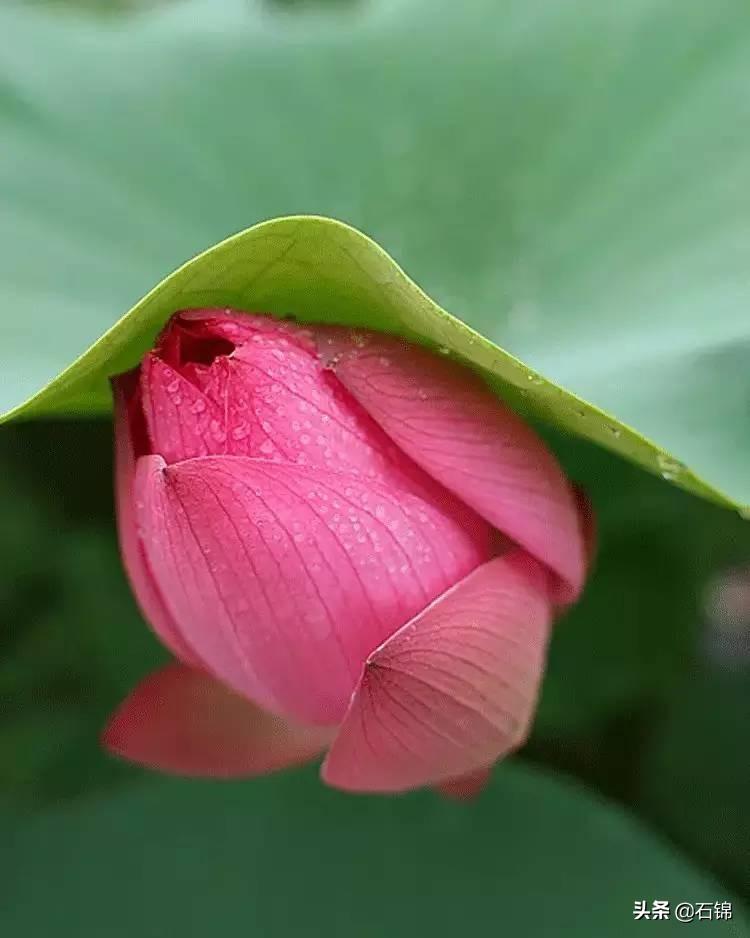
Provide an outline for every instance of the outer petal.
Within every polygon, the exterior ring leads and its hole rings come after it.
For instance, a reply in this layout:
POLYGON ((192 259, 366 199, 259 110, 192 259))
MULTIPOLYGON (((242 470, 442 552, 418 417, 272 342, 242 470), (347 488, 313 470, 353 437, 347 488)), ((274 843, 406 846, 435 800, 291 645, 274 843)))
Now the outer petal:
POLYGON ((501 531, 557 574, 556 598, 561 604, 576 599, 585 579, 585 552, 574 495, 558 463, 540 438, 470 372, 425 350, 390 337, 321 329, 318 340, 321 356, 335 372, 339 380, 409 457, 501 531))
POLYGON ((484 768, 524 740, 535 706, 551 621, 547 573, 534 559, 518 550, 484 564, 401 629, 370 656, 349 709, 322 768, 323 779, 333 786, 356 791, 396 791, 443 783, 484 768))
POLYGON ((199 665, 199 659, 183 638, 163 600, 150 570, 137 532, 133 489, 136 463, 134 433, 134 423, 140 412, 137 387, 138 379, 136 371, 115 378, 112 383, 114 403, 116 512, 120 548, 126 572, 141 611, 161 640, 180 660, 188 664, 199 665))
POLYGON ((157 456, 140 459, 136 484, 140 529, 147 556, 172 615, 211 673, 265 707, 308 723, 333 724, 342 719, 368 653, 439 595, 490 557, 490 528, 472 512, 456 517, 417 497, 365 479, 318 469, 229 456, 193 459, 168 467, 157 456))
POLYGON ((436 790, 446 798, 463 801, 470 800, 478 796, 487 786, 491 777, 492 767, 487 767, 437 785, 436 790))
POLYGON ((146 678, 123 703, 114 715, 103 736, 105 746, 118 755, 135 762, 170 773, 198 776, 229 777, 263 774, 310 760, 325 748, 333 732, 324 728, 299 726, 267 713, 231 691, 204 673, 178 664, 172 664, 146 678))

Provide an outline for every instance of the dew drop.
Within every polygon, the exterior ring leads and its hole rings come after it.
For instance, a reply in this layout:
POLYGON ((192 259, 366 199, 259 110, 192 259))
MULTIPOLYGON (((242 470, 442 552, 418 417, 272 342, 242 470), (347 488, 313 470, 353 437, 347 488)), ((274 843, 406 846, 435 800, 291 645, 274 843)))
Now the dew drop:
POLYGON ((212 420, 210 423, 210 429, 212 434, 214 438, 217 442, 224 442, 226 439, 226 432, 221 426, 218 420, 212 420))
POLYGON ((426 401, 429 396, 430 396, 427 392, 425 388, 420 388, 417 392, 417 397, 422 401, 426 401))
POLYGON ((261 453, 270 454, 274 450, 274 446, 271 440, 266 439, 259 447, 261 453))
POLYGON ((202 398, 198 398, 193 404, 190 409, 193 414, 199 414, 205 411, 206 407, 206 401, 202 398))
POLYGON ((669 481, 676 479, 684 470, 684 465, 673 458, 665 454, 659 453, 657 457, 658 465, 662 478, 669 481))
POLYGON ((180 384, 179 380, 176 379, 168 384, 166 387, 167 392, 171 394, 175 393, 179 390, 180 384))
POLYGON ((451 354, 451 350, 448 348, 444 346, 440 346, 437 350, 438 354, 439 354, 443 356, 448 356, 451 354))
POLYGON ((619 439, 621 436, 621 429, 613 425, 607 425, 607 430, 615 439, 619 439))

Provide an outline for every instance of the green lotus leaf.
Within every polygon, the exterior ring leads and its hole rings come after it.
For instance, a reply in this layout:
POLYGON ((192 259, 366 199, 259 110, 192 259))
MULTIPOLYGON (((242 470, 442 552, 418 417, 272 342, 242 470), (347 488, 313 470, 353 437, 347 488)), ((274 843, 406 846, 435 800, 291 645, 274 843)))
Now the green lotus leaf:
POLYGON ((621 7, 587 0, 474 0, 438 8, 421 0, 374 0, 337 14, 275 13, 265 4, 194 0, 128 18, 92 19, 16 7, 0 10, 0 317, 0 419, 104 413, 109 407, 108 376, 135 364, 169 315, 180 307, 210 304, 386 330, 441 350, 481 372, 495 390, 521 412, 608 449, 695 494, 746 512, 750 498, 750 437, 743 431, 750 394, 750 200, 750 125, 735 113, 750 73, 750 14, 743 0, 641 0, 621 7), (383 244, 440 305, 419 288, 378 244, 383 244), (134 303, 160 276, 195 256, 134 303))

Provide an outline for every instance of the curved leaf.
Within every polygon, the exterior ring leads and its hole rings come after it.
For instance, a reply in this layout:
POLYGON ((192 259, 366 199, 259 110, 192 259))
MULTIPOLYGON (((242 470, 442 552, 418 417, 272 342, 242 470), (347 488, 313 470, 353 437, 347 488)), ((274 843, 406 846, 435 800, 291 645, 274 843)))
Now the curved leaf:
POLYGON ((3 419, 107 411, 111 403, 107 377, 132 367, 152 343, 157 332, 175 310, 191 307, 224 306, 250 311, 258 310, 312 322, 329 322, 378 329, 426 343, 479 369, 503 395, 525 412, 600 444, 702 496, 722 500, 722 496, 667 454, 623 424, 546 379, 448 313, 422 292, 381 248, 363 234, 345 224, 322 217, 301 216, 275 219, 254 227, 209 249, 166 278, 56 379, 31 398, 6 414, 3 419))
POLYGON ((421 0, 373 0, 345 17, 276 16, 235 0, 197 1, 125 21, 81 21, 19 10, 0 10, 0 133, 4 147, 0 171, 0 340, 5 418, 107 410, 106 375, 133 364, 175 306, 209 302, 387 329, 447 350, 480 370, 520 410, 606 447, 694 493, 740 508, 750 502, 750 443, 741 428, 750 388, 746 358, 750 340, 750 127, 732 107, 746 85, 750 55, 750 20, 744 0, 640 0, 622 7, 585 0, 474 0, 437 9, 421 0), (72 366, 47 384, 165 270, 250 220, 303 211, 316 215, 275 218, 222 242, 166 279, 72 366), (425 286, 474 328, 443 313, 368 237, 320 214, 345 218, 387 245, 425 286))

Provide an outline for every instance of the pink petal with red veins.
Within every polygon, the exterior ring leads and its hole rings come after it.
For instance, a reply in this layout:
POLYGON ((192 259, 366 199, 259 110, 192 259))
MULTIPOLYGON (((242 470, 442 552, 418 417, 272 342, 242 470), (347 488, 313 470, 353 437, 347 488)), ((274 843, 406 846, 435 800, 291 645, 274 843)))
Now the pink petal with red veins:
POLYGON ((141 505, 139 524, 149 561, 176 620, 211 672, 270 710, 286 714, 306 723, 333 724, 342 719, 368 653, 440 594, 490 557, 490 528, 472 512, 444 513, 439 506, 360 477, 239 457, 206 457, 166 467, 158 460, 142 460, 136 487, 141 505))
POLYGON ((585 576, 585 556, 574 495, 554 456, 531 428, 495 396, 470 371, 424 350, 391 337, 368 334, 357 336, 347 331, 321 328, 317 331, 320 354, 345 387, 410 458, 499 529, 556 573, 555 598, 560 603, 573 601, 581 591, 585 576))
POLYGON ((436 786, 436 790, 445 797, 454 800, 464 801, 476 798, 488 786, 492 772, 492 767, 488 767, 445 782, 436 786))
POLYGON ((134 484, 136 459, 133 434, 134 430, 133 422, 137 417, 140 406, 136 373, 132 372, 115 378, 112 383, 114 403, 116 515, 120 548, 126 573, 142 613, 164 644, 183 662, 197 666, 201 661, 183 638, 164 602, 146 559, 136 526, 134 484))
POLYGON ((142 406, 152 446, 151 452, 161 456, 168 464, 191 458, 222 452, 226 444, 227 436, 223 429, 223 414, 216 403, 192 383, 150 352, 144 359, 141 368, 142 406))
POLYGON ((118 708, 103 735, 103 743, 109 750, 131 761, 174 774, 194 776, 229 777, 259 775, 308 761, 323 751, 334 730, 296 725, 266 712, 231 691, 205 673, 173 663, 146 678, 118 708))
POLYGON ((528 555, 517 549, 478 568, 391 637, 369 657, 356 692, 322 768, 323 780, 336 787, 358 791, 396 791, 441 784, 487 767, 525 739, 535 707, 545 656, 551 619, 546 570, 528 555))

